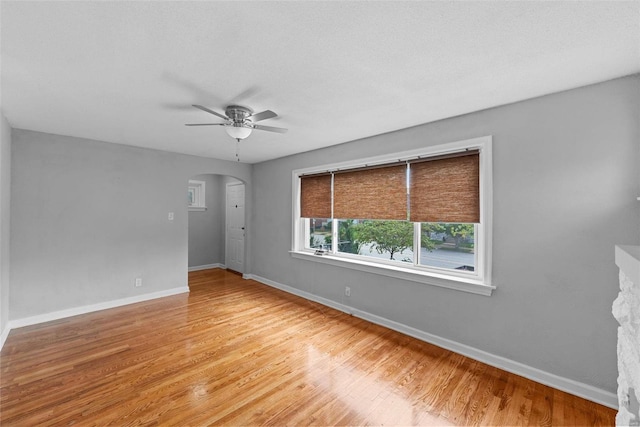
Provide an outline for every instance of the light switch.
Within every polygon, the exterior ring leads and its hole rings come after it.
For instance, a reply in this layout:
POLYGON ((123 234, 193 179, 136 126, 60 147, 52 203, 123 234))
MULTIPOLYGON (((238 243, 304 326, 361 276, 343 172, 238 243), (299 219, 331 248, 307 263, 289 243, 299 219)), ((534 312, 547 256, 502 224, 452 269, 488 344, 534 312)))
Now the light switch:
POLYGON ((168 215, 168 219, 169 221, 173 221, 174 219, 174 212, 169 212, 168 215))

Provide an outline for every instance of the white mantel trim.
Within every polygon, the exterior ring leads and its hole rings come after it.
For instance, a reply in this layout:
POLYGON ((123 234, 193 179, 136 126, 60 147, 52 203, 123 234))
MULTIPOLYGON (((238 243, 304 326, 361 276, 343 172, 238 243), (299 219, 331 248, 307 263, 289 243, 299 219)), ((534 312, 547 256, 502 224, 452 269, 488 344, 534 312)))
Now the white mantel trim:
POLYGON ((617 245, 615 249, 615 261, 620 270, 619 277, 620 291, 612 306, 612 313, 620 325, 618 329, 617 355, 618 373, 618 388, 617 393, 619 410, 616 416, 616 426, 638 425, 640 418, 640 410, 637 405, 640 400, 640 252, 640 246, 627 246, 617 245))
POLYGON ((633 283, 640 285, 640 246, 615 245, 615 263, 633 283))

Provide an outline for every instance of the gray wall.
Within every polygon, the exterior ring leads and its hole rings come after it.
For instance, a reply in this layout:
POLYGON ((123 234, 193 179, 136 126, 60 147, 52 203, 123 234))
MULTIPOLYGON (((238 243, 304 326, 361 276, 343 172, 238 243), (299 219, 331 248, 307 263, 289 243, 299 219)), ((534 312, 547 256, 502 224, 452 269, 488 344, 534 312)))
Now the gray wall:
POLYGON ((324 149, 254 165, 253 184, 252 273, 256 275, 449 339, 544 371, 614 392, 616 388, 616 323, 610 312, 618 290, 617 269, 614 263, 614 244, 640 244, 640 205, 635 199, 640 193, 640 82, 637 75, 445 120, 324 149), (433 145, 493 134, 494 214, 493 282, 498 288, 490 298, 297 259, 290 257, 292 220, 291 171, 296 169, 433 145), (343 294, 345 285, 351 286, 351 297, 345 302, 343 294))
POLYGON ((207 211, 189 211, 188 216, 189 222, 188 267, 200 266, 212 264, 224 264, 225 260, 225 191, 224 176, 219 175, 205 174, 189 178, 205 182, 205 202, 207 207, 207 211))
POLYGON ((150 150, 77 138, 12 129, 11 246, 10 319, 17 319, 180 287, 187 286, 188 220, 185 194, 189 178, 195 175, 209 173, 235 176, 244 181, 251 191, 251 165, 150 150), (134 288, 135 277, 143 277, 143 287, 134 288), (175 212, 175 221, 168 221, 168 212, 175 212))
POLYGON ((10 271, 10 203, 11 159, 11 129, 3 114, 0 114, 0 336, 4 331, 8 324, 9 316, 9 296, 10 289, 9 285, 10 271))

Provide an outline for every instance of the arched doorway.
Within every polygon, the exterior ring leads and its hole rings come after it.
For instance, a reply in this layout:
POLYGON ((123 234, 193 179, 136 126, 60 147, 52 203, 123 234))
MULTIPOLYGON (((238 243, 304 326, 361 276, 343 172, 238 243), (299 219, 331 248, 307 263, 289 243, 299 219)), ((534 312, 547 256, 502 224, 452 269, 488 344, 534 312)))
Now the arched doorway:
POLYGON ((230 268, 241 273, 244 273, 244 214, 245 199, 243 182, 231 176, 215 174, 202 174, 193 176, 189 179, 188 192, 188 271, 194 271, 212 268, 230 268), (229 197, 226 190, 230 187, 235 188, 242 187, 242 193, 234 195, 233 206, 243 207, 235 212, 242 217, 240 221, 235 218, 229 218, 228 207, 229 197), (229 246, 229 238, 235 238, 235 243, 229 246), (229 251, 233 251, 231 260, 229 256, 229 251), (238 236, 238 228, 243 234, 238 236), (229 262, 233 261, 233 266, 229 267, 229 262), (237 239, 242 236, 242 240, 237 239))

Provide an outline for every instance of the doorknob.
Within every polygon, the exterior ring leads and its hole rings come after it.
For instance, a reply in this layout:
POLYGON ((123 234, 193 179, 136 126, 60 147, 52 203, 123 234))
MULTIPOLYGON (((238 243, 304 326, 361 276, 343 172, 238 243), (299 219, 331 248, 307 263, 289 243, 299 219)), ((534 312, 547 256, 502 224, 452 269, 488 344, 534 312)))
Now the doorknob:
POLYGON ((243 230, 245 230, 245 227, 240 228, 243 230))

